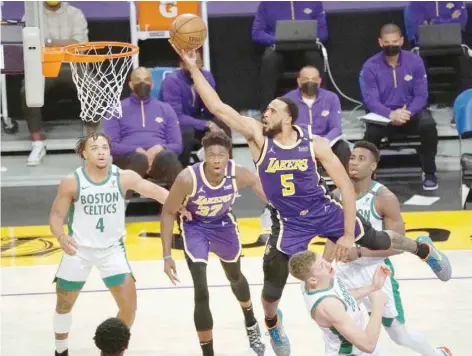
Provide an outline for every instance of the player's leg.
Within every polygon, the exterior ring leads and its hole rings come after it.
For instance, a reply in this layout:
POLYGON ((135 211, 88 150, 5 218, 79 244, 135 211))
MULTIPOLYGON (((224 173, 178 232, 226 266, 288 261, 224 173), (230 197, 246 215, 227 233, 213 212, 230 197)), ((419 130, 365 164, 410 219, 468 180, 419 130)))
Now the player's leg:
POLYGON ((250 347, 256 354, 260 356, 264 355, 265 350, 265 346, 261 339, 260 329, 254 315, 253 306, 250 293, 249 285, 245 277, 242 273, 240 263, 240 258, 235 262, 226 262, 222 260, 220 261, 225 272, 226 276, 230 283, 233 293, 240 304, 244 315, 247 335, 248 335, 250 347))
POLYGON ((112 294, 117 304, 119 310, 117 316, 121 320, 131 329, 134 322, 137 308, 137 295, 134 277, 132 273, 131 268, 128 261, 124 244, 122 239, 119 244, 96 254, 95 261, 97 267, 106 286, 112 294))
POLYGON ((72 316, 71 312, 80 292, 86 281, 91 270, 92 265, 87 258, 83 249, 79 249, 74 256, 64 254, 54 280, 56 284, 56 306, 53 319, 53 327, 55 335, 55 340, 56 356, 68 356, 68 338, 72 322, 72 316))

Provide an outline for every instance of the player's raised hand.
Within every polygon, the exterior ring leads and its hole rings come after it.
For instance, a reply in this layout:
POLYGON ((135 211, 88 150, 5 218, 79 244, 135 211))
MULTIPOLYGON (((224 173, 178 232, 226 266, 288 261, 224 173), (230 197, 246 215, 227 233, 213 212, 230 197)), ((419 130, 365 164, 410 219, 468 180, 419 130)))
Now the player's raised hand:
POLYGON ((58 240, 60 244, 62 250, 67 254, 72 256, 76 254, 77 248, 77 244, 75 240, 71 237, 66 235, 61 235, 58 240))
POLYGON ((175 262, 171 257, 170 259, 166 259, 164 262, 164 271, 167 275, 173 284, 176 285, 179 280, 177 277, 177 272, 175 262))
POLYGON ((387 304, 389 299, 386 293, 383 292, 379 290, 377 290, 369 295, 369 300, 371 301, 373 309, 374 308, 382 308, 387 304))
POLYGON ((391 274, 390 268, 385 265, 382 265, 377 268, 372 280, 372 285, 376 290, 380 290, 383 286, 388 276, 392 275, 391 274))
POLYGON ((197 64, 197 58, 196 51, 194 50, 185 50, 181 49, 170 40, 168 41, 177 53, 182 59, 189 69, 194 67, 198 67, 197 64))

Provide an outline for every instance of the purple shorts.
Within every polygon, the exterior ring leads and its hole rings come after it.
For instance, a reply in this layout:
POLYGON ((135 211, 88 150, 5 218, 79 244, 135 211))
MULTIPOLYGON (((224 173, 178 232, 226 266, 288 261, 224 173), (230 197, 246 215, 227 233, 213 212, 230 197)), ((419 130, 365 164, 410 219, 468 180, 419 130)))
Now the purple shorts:
MULTIPOLYGON (((273 223, 271 237, 269 240, 269 244, 284 253, 290 256, 296 253, 307 250, 308 245, 313 238, 318 236, 327 238, 335 242, 344 235, 344 212, 340 203, 331 202, 328 202, 318 207, 303 212, 304 214, 296 217, 284 218, 282 214, 280 219, 276 219, 277 223, 273 223)), ((366 229, 369 229, 370 224, 367 224, 357 216, 355 228, 355 235, 356 241, 364 236, 366 229)))
POLYGON ((209 252, 214 252, 223 262, 236 262, 240 256, 242 251, 242 247, 237 224, 235 218, 228 215, 210 223, 205 223, 198 221, 183 222, 181 226, 182 236, 184 243, 185 252, 193 262, 207 262, 208 258, 209 252))

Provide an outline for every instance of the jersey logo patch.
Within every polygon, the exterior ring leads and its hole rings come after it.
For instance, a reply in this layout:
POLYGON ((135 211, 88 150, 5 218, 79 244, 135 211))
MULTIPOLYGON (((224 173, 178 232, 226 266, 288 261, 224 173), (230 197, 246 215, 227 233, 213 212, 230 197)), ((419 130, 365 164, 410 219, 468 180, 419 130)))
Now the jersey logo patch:
POLYGON ((299 146, 298 149, 299 152, 306 152, 310 149, 306 146, 299 146))
POLYGON ((227 190, 232 189, 232 185, 230 184, 231 185, 227 185, 222 188, 225 190, 227 190))

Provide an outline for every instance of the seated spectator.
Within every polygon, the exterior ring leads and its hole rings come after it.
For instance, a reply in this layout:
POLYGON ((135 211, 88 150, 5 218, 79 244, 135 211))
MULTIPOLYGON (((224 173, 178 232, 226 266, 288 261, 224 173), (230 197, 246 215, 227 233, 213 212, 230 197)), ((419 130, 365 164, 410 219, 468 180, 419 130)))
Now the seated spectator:
POLYGON ((465 35, 468 18, 468 13, 464 1, 449 1, 445 2, 437 1, 410 1, 408 7, 408 11, 409 13, 407 26, 411 31, 411 39, 416 47, 418 44, 419 26, 425 25, 459 23, 463 33, 465 35))
MULTIPOLYGON (((200 145, 201 139, 206 131, 218 131, 223 129, 228 136, 231 137, 231 130, 220 120, 216 118, 211 114, 202 101, 199 95, 193 86, 193 81, 183 62, 179 56, 180 66, 182 68, 171 74, 167 75, 161 85, 159 96, 161 100, 169 104, 174 110, 178 117, 183 136, 183 149, 181 162, 185 166, 189 165, 190 155, 193 148, 200 145)), ((214 89, 216 86, 212 72, 202 69, 203 65, 201 51, 196 51, 197 58, 197 62, 202 72, 214 89)))
POLYGON ((319 50, 295 51, 285 52, 277 51, 275 40, 276 22, 280 20, 318 20, 318 27, 317 31, 319 39, 323 42, 328 38, 326 19, 326 15, 321 1, 260 1, 252 28, 252 39, 255 44, 266 47, 262 59, 261 67, 260 92, 260 109, 264 111, 267 106, 274 98, 276 92, 278 77, 286 65, 295 68, 299 68, 305 65, 312 65, 318 68, 323 68, 323 59, 319 50))
POLYGON ((418 55, 401 49, 404 41, 400 28, 392 23, 382 27, 380 34, 379 43, 382 51, 370 58, 364 63, 360 75, 360 86, 363 97, 364 104, 369 111, 390 119, 390 123, 385 126, 373 124, 367 124, 364 140, 369 141, 379 147, 382 138, 398 135, 420 135, 421 146, 419 151, 422 167, 424 173, 423 186, 424 190, 434 190, 438 188, 436 173, 435 157, 437 152, 438 136, 436 125, 430 111, 426 108, 428 96, 428 86, 424 63, 418 55))
MULTIPOLYGON (((88 42, 88 24, 82 11, 66 2, 54 1, 46 1, 44 4, 42 33, 46 47, 61 47, 75 43, 88 42)), ((28 128, 31 134, 33 148, 28 158, 27 164, 31 166, 40 164, 46 153, 46 146, 43 140, 45 138, 42 132, 43 126, 41 108, 27 106, 25 88, 23 80, 21 91, 22 112, 28 124, 28 128)), ((63 64, 57 78, 45 78, 45 97, 54 88, 60 86, 67 87, 76 92, 76 87, 73 81, 70 66, 67 64, 63 64)), ((97 123, 85 123, 88 131, 96 131, 97 123)))
POLYGON ((109 318, 103 322, 97 327, 94 338, 95 344, 99 350, 101 350, 100 356, 122 356, 127 349, 129 344, 131 333, 130 335, 130 330, 124 322, 117 318, 109 318))
POLYGON ((311 125, 312 133, 319 136, 327 138, 330 142, 333 150, 347 171, 350 157, 350 148, 347 142, 342 139, 342 122, 341 107, 339 97, 333 92, 320 88, 321 79, 319 70, 313 66, 305 66, 300 71, 297 78, 298 89, 288 92, 285 96, 293 100, 298 104, 299 114, 296 125, 311 125))
POLYGON ((143 177, 149 176, 155 180, 172 184, 182 168, 177 156, 182 152, 182 139, 178 119, 173 109, 168 104, 151 97, 152 77, 148 69, 140 67, 132 72, 129 85, 132 91, 130 96, 122 101, 122 117, 104 120, 104 131, 111 139, 111 151, 113 158, 113 163, 123 169, 130 169, 135 171, 143 177))

